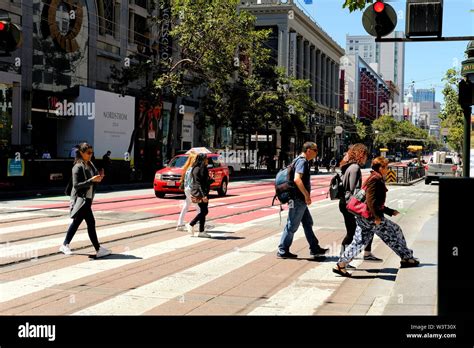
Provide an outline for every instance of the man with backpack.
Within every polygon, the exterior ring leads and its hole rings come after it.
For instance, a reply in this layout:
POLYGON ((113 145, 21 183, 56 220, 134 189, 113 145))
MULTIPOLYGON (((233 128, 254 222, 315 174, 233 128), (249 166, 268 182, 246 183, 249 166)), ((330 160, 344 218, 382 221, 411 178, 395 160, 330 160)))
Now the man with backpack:
POLYGON ((317 153, 317 145, 313 142, 305 142, 303 145, 302 153, 296 158, 290 166, 292 167, 292 175, 294 186, 290 191, 289 210, 287 223, 283 232, 277 254, 281 258, 295 258, 298 256, 289 252, 294 236, 301 222, 303 224, 304 232, 310 248, 310 254, 315 257, 323 255, 329 250, 320 247, 319 242, 314 233, 312 228, 313 222, 308 206, 312 203, 310 195, 311 190, 310 171, 310 161, 316 157, 317 153))

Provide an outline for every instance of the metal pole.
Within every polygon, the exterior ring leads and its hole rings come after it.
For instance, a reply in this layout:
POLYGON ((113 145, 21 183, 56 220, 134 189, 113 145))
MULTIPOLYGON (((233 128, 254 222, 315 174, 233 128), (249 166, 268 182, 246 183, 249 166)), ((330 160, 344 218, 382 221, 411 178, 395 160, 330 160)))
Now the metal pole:
POLYGON ((456 37, 435 37, 413 38, 375 38, 375 42, 422 42, 443 41, 469 41, 474 40, 474 36, 460 36, 456 37))
POLYGON ((464 115, 464 126, 463 161, 463 177, 469 178, 470 166, 470 150, 471 144, 470 145, 471 122, 471 107, 463 107, 464 115))

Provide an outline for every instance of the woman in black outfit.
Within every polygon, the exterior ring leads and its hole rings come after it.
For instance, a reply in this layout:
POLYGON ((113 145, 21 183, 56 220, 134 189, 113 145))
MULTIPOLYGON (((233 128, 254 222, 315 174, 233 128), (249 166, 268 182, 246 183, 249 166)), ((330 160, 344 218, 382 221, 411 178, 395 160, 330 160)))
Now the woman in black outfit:
POLYGON ((96 251, 96 258, 98 258, 111 254, 110 250, 100 246, 97 236, 95 225, 95 221, 91 207, 97 184, 102 181, 104 175, 98 175, 98 171, 91 161, 93 153, 93 149, 91 145, 87 143, 81 143, 76 153, 76 157, 72 171, 72 186, 70 204, 70 216, 73 220, 68 230, 64 241, 59 250, 67 255, 73 254, 69 245, 83 220, 85 220, 87 224, 88 235, 96 251))
POLYGON ((209 178, 209 172, 207 167, 208 163, 208 159, 206 154, 201 153, 197 155, 191 174, 192 176, 192 185, 191 196, 199 199, 198 205, 201 211, 196 216, 186 227, 189 233, 194 237, 194 227, 199 221, 199 230, 198 237, 211 238, 211 236, 205 230, 206 217, 208 213, 208 196, 211 184, 213 180, 209 178))

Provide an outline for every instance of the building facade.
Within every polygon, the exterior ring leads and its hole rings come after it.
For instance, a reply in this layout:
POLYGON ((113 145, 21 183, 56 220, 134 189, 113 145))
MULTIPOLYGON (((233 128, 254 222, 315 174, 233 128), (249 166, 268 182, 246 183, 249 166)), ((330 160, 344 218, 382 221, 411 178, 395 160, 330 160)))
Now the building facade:
POLYGON ((241 0, 241 7, 257 17, 256 26, 262 28, 271 28, 274 33, 269 43, 275 58, 275 64, 286 69, 287 73, 299 79, 306 79, 312 82, 307 94, 316 102, 317 108, 315 114, 309 117, 308 131, 303 139, 284 139, 278 131, 276 145, 277 149, 285 149, 285 142, 289 140, 290 148, 285 151, 290 152, 298 151, 299 145, 305 140, 312 140, 318 143, 321 157, 331 156, 337 147, 334 129, 341 115, 340 94, 340 59, 344 54, 344 50, 321 28, 291 0, 276 3, 271 0, 241 0))
MULTIPOLYGON (((374 37, 365 35, 354 36, 346 35, 346 52, 349 54, 357 54, 363 58, 378 75, 386 81, 390 81, 397 86, 399 93, 393 96, 393 103, 397 104, 396 109, 401 111, 393 116, 398 120, 402 120, 403 116, 403 112, 404 98, 403 94, 404 88, 405 62, 405 46, 403 42, 392 42, 376 43, 374 37)), ((395 31, 387 36, 387 38, 400 38, 404 37, 403 31, 395 31)))
POLYGON ((392 97, 391 86, 380 77, 375 70, 371 68, 370 64, 356 54, 348 54, 341 59, 341 67, 344 71, 345 81, 345 99, 344 108, 345 112, 358 118, 366 124, 370 124, 374 120, 382 114, 386 114, 390 110, 392 97))
MULTIPOLYGON (((0 122, 2 157, 11 157, 18 152, 22 158, 36 159, 30 165, 41 166, 41 152, 49 152, 54 160, 47 163, 50 167, 62 160, 70 167, 70 155, 72 146, 84 140, 92 144, 99 159, 109 149, 112 153, 111 158, 125 168, 136 167, 152 176, 154 167, 162 165, 164 149, 167 144, 157 140, 166 137, 170 127, 175 133, 173 137, 175 147, 193 146, 199 136, 194 130, 194 118, 197 108, 194 96, 179 99, 178 104, 184 106, 182 117, 169 127, 171 103, 165 99, 158 105, 149 105, 141 99, 140 88, 150 82, 145 78, 141 78, 128 86, 125 97, 113 90, 112 67, 121 68, 143 59, 159 60, 176 53, 170 38, 164 34, 158 37, 147 19, 154 15, 170 16, 169 0, 160 0, 158 9, 153 5, 154 1, 144 0, 127 1, 123 0, 33 1, 2 1, 2 8, 14 23, 21 24, 23 39, 22 46, 8 57, 0 57, 0 122)), ((27 168, 27 173, 34 169, 27 168)))

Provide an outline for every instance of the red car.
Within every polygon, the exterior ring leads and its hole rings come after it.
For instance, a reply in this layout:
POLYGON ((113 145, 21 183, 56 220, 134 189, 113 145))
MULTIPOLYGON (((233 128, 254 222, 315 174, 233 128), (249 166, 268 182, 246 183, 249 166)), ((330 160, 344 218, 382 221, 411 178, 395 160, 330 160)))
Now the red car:
MULTIPOLYGON (((182 154, 174 157, 166 167, 156 172, 154 182, 154 189, 156 197, 163 198, 168 193, 176 194, 183 193, 185 192, 179 188, 181 176, 184 174, 182 169, 188 158, 188 154, 182 154)), ((216 190, 219 196, 225 196, 227 192, 229 180, 229 170, 220 157, 219 154, 207 154, 208 159, 209 175, 214 181, 211 186, 211 190, 216 190)))

